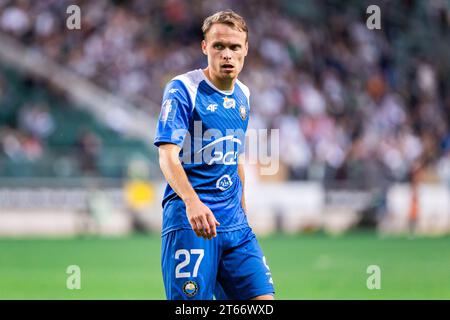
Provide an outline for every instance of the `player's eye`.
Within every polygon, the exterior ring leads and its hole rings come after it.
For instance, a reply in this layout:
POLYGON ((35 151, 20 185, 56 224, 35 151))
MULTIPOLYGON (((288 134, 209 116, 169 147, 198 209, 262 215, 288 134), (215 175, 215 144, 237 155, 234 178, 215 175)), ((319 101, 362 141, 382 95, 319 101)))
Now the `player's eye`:
POLYGON ((215 44, 214 47, 215 49, 222 50, 224 48, 223 45, 219 44, 215 44))
POLYGON ((238 45, 234 45, 230 47, 232 49, 230 50, 236 51, 240 49, 240 46, 238 45))

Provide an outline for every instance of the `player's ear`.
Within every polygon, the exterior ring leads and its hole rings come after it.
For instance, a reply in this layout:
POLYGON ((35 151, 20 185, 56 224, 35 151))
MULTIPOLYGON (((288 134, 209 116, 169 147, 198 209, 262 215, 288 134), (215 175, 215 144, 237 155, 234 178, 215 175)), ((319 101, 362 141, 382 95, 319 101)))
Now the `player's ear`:
POLYGON ((207 40, 202 40, 201 44, 202 52, 206 55, 207 55, 206 46, 207 48, 206 41, 207 40))
POLYGON ((245 55, 243 56, 247 56, 249 47, 248 46, 248 41, 246 41, 245 44, 245 55))

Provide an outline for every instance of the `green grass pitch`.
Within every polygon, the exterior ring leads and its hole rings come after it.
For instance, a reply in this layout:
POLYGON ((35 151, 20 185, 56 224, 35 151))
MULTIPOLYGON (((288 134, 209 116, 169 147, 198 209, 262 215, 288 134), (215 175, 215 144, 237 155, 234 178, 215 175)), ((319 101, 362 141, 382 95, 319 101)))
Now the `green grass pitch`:
MULTIPOLYGON (((340 236, 330 236, 320 233, 304 235, 275 235, 259 239, 272 272, 278 299, 450 299, 450 237, 423 238, 393 237, 382 238, 372 233, 352 233, 340 236), (368 265, 378 265, 381 269, 381 289, 369 290, 366 285, 368 265)), ((160 237, 156 235, 138 235, 122 238, 31 239, 0 239, 0 299, 165 299, 160 267, 160 237), (66 289, 67 270, 68 265, 78 265, 81 270, 81 290, 66 289)))

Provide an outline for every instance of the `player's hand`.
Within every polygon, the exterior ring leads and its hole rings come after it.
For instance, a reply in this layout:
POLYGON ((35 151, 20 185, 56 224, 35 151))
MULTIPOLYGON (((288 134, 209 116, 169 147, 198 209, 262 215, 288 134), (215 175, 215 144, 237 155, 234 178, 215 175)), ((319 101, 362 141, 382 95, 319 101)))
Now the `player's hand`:
POLYGON ((186 202, 186 210, 188 219, 190 224, 196 235, 205 239, 211 239, 217 235, 216 228, 220 223, 215 219, 214 215, 210 209, 198 199, 186 202))

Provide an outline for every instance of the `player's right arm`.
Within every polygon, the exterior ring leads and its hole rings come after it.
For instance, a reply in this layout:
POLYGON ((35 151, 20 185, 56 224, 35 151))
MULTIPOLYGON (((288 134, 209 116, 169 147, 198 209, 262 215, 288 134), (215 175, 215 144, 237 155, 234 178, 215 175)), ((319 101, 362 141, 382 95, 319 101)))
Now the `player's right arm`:
POLYGON ((211 210, 201 202, 195 191, 192 187, 182 166, 179 158, 179 154, 181 149, 178 145, 172 144, 163 144, 159 146, 159 164, 164 175, 169 184, 172 188, 180 197, 184 202, 186 207, 186 211, 189 222, 197 236, 209 239, 216 236, 216 227, 220 224, 215 218, 211 210))
POLYGON ((190 183, 179 158, 180 151, 183 145, 184 139, 189 129, 189 123, 192 116, 192 109, 188 93, 186 87, 179 80, 175 80, 168 83, 165 89, 163 99, 161 113, 158 122, 154 143, 159 149, 159 161, 161 169, 167 181, 172 188, 185 203, 187 216, 190 224, 197 235, 209 239, 216 236, 216 228, 219 224, 215 218, 211 210, 204 204, 200 200, 198 196, 190 183))

